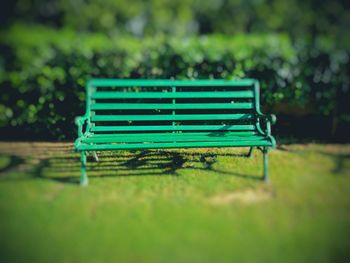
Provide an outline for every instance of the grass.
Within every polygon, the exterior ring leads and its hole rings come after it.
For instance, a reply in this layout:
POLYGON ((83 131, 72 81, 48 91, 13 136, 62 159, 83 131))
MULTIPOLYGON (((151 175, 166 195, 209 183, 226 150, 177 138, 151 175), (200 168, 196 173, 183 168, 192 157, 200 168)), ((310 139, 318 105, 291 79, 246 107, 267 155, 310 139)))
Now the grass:
POLYGON ((77 154, 71 151, 72 144, 46 143, 3 143, 0 148, 0 262, 258 262, 350 262, 350 145, 298 145, 282 146, 270 154, 271 183, 266 185, 260 179, 262 168, 262 155, 256 151, 251 159, 238 156, 248 149, 207 149, 100 153, 101 163, 89 162, 88 171, 90 186, 83 189, 76 184, 79 177, 79 163, 77 154))

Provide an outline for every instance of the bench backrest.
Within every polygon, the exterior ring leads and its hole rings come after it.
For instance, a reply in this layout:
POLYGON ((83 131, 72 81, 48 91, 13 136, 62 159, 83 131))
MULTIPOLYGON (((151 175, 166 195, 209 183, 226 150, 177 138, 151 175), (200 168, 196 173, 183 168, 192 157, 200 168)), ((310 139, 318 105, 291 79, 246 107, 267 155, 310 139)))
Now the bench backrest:
POLYGON ((107 79, 93 79, 87 83, 87 113, 90 117, 89 124, 90 131, 96 133, 123 133, 174 132, 221 132, 236 131, 254 133, 256 129, 256 121, 255 114, 259 107, 259 85, 257 81, 252 79, 234 80, 129 80, 107 79))

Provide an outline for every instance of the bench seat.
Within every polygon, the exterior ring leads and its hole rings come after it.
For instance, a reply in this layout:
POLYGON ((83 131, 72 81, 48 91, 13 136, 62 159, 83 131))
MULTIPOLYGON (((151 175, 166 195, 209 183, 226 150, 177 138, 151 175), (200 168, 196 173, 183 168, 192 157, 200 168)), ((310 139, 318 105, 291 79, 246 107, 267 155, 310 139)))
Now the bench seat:
POLYGON ((209 133, 168 133, 146 134, 92 134, 83 136, 76 148, 78 151, 88 150, 86 151, 103 150, 134 149, 145 149, 168 148, 179 148, 216 147, 257 146, 268 146, 272 147, 273 141, 269 137, 252 132, 241 133, 229 132, 211 132, 209 133))

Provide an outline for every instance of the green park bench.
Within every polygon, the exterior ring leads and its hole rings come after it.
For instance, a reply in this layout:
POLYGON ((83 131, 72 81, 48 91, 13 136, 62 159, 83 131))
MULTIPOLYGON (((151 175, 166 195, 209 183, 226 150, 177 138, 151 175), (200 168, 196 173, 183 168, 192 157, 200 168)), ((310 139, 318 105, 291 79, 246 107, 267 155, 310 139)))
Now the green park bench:
POLYGON ((92 79, 86 84, 86 112, 84 116, 75 118, 78 129, 78 136, 73 147, 81 154, 81 172, 80 185, 88 185, 88 179, 86 170, 87 154, 90 151, 98 162, 97 151, 174 148, 227 147, 250 147, 248 156, 250 156, 254 147, 262 151, 264 168, 263 179, 268 180, 268 150, 276 146, 275 140, 271 133, 271 124, 275 123, 276 119, 275 115, 263 115, 260 110, 259 93, 259 82, 253 79, 231 80, 168 80, 92 79))

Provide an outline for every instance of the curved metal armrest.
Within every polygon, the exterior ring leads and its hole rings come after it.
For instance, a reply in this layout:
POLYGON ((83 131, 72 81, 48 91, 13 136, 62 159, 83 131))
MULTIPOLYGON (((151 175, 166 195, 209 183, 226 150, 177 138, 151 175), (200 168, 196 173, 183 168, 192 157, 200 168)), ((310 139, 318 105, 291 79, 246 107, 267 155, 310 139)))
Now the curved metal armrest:
POLYGON ((273 114, 258 114, 258 118, 264 121, 265 123, 270 122, 270 124, 274 125, 277 121, 277 117, 273 114))
POLYGON ((258 120, 264 122, 264 123, 266 127, 266 133, 267 135, 271 135, 271 125, 274 125, 276 123, 277 119, 277 118, 274 114, 270 114, 264 115, 266 114, 260 114, 260 112, 257 116, 258 120))
POLYGON ((75 118, 75 124, 77 125, 78 129, 78 136, 80 137, 84 134, 83 131, 83 126, 86 122, 88 119, 88 117, 86 116, 79 116, 75 118))

